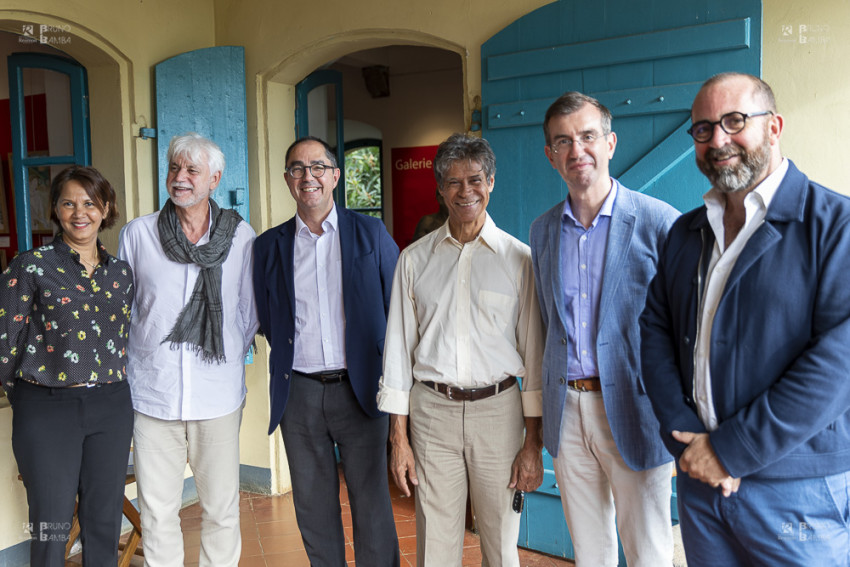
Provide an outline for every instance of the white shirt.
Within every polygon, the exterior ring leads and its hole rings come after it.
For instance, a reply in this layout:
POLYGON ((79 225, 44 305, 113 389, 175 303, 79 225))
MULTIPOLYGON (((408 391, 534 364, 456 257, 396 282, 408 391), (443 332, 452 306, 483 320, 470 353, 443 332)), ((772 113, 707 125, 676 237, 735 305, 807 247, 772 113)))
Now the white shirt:
POLYGON ((708 220, 715 237, 715 241, 707 271, 706 279, 699 316, 695 354, 694 393, 698 414, 708 431, 714 431, 718 426, 717 416, 714 410, 710 366, 710 352, 713 321, 727 282, 737 260, 748 241, 763 222, 773 197, 788 169, 788 162, 783 158, 781 165, 744 198, 746 217, 745 224, 727 249, 725 246, 725 233, 723 221, 726 201, 724 194, 718 190, 713 188, 704 195, 708 220))
MULTIPOLYGON (((162 250, 157 227, 158 212, 133 220, 124 227, 120 236, 119 256, 132 266, 135 278, 135 293, 128 348, 128 374, 135 411, 162 420, 197 420, 221 417, 237 410, 245 398, 244 359, 258 326, 252 281, 252 244, 256 235, 250 225, 241 221, 235 232, 230 252, 222 267, 223 336, 226 363, 205 363, 192 347, 185 345, 173 350, 171 342, 163 343, 193 291, 200 269, 196 264, 183 264, 169 260, 162 250)), ((203 244, 209 241, 209 230, 197 243, 203 244)))
POLYGON ((409 414, 409 393, 415 380, 439 382, 464 388, 486 387, 512 376, 523 376, 522 400, 524 416, 532 417, 542 416, 541 370, 543 342, 543 328, 535 289, 530 248, 496 227, 488 214, 478 238, 463 245, 451 236, 448 223, 412 244, 401 253, 394 276, 384 353, 383 375, 378 395, 378 407, 385 412, 405 415, 409 414))
POLYGON ((342 269, 337 210, 334 206, 322 225, 323 235, 314 235, 297 214, 294 247, 295 333, 293 369, 310 373, 347 368, 344 345, 345 325, 342 290, 342 269))

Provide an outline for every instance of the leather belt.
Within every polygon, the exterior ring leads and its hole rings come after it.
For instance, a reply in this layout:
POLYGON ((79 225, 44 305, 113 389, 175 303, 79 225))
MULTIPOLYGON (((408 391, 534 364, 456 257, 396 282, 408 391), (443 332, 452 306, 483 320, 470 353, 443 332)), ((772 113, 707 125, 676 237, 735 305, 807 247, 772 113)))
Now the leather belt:
POLYGON ((445 395, 449 400, 466 401, 475 401, 491 397, 513 386, 517 381, 516 377, 512 376, 496 384, 486 387, 470 389, 466 389, 452 386, 442 383, 436 383, 432 381, 421 381, 421 384, 440 393, 445 395))
POLYGON ((591 377, 582 379, 570 380, 567 383, 568 387, 574 390, 582 392, 602 392, 601 383, 599 377, 591 377))
POLYGON ((340 370, 330 371, 315 373, 305 373, 297 370, 293 370, 294 374, 320 382, 324 384, 331 383, 337 383, 342 382, 348 379, 348 374, 347 369, 342 369, 340 370))

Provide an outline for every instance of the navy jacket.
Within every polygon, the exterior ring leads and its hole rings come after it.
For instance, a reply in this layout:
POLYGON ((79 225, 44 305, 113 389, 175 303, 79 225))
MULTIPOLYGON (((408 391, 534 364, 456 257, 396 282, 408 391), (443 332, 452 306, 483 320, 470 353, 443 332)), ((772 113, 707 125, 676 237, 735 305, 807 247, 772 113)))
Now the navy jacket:
MULTIPOLYGON (((648 285, 655 273, 659 250, 670 227, 679 214, 673 207, 659 200, 631 191, 620 185, 612 210, 606 250, 596 338, 597 358, 605 408, 616 445, 626 464, 635 471, 652 468, 673 460, 658 436, 658 424, 644 390, 639 361, 640 352, 638 318, 644 306, 648 285)), ((543 416, 544 444, 551 455, 558 455, 562 417, 567 393, 568 339, 565 324, 567 314, 564 302, 562 269, 560 256, 561 222, 564 205, 563 200, 532 223, 530 238, 537 290, 546 333, 543 367, 543 416)))
MULTIPOLYGON (((713 401, 720 425, 709 437, 719 459, 732 477, 793 478, 824 476, 850 470, 850 229, 850 200, 812 182, 791 163, 769 207, 764 222, 751 237, 731 271, 713 323, 710 356, 713 401)), ((680 217, 671 230, 641 318, 643 377, 667 447, 677 458, 685 447, 671 438, 671 430, 706 432, 693 403, 693 375, 699 289, 706 277, 697 275, 701 254, 705 271, 715 241, 703 206, 680 217)))
MULTIPOLYGON (((372 417, 385 415, 377 409, 376 396, 382 369, 383 347, 393 274, 399 250, 380 220, 337 207, 342 263, 343 302, 346 323, 345 346, 349 378, 358 401, 365 413, 372 417)), ((293 366, 295 326, 294 269, 293 265, 295 222, 294 218, 265 232, 256 239, 254 245, 253 279, 261 331, 271 345, 270 366, 270 396, 271 406, 269 435, 280 425, 286 405, 293 366)))

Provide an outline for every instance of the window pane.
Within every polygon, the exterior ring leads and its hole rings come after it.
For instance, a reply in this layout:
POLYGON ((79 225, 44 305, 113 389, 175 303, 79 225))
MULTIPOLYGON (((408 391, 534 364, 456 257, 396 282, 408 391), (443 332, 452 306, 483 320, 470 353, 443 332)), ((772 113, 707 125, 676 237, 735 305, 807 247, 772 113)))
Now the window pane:
POLYGON ((347 153, 345 161, 346 207, 350 209, 367 209, 376 212, 373 216, 382 217, 382 197, 380 151, 377 145, 355 149, 347 153))
POLYGON ((60 156, 73 154, 73 135, 71 114, 70 79, 66 74, 46 69, 32 68, 25 68, 22 75, 24 91, 25 120, 28 146, 27 157, 42 156, 60 156))

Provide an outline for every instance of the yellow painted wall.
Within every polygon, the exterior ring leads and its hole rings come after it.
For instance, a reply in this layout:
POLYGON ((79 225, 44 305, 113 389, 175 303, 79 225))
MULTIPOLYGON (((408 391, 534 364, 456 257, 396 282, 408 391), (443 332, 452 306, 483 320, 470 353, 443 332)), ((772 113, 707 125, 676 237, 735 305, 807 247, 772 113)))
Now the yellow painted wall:
POLYGON ((836 0, 803 3, 790 0, 765 0, 763 30, 763 77, 774 89, 779 109, 785 118, 785 131, 782 138, 783 154, 790 158, 812 179, 837 191, 850 195, 846 166, 847 158, 843 148, 850 124, 850 5, 846 1, 836 0))
MULTIPOLYGON (((480 44, 514 20, 545 4, 549 0, 357 0, 187 0, 177 3, 159 0, 1 0, 0 29, 20 33, 22 23, 72 25, 72 43, 61 48, 88 66, 91 92, 94 164, 105 172, 124 198, 124 219, 154 211, 156 166, 154 142, 135 138, 139 126, 154 126, 152 77, 154 64, 181 52, 217 45, 241 45, 246 48, 247 94, 252 223, 258 231, 280 223, 295 211, 282 177, 282 152, 293 139, 294 85, 313 70, 347 53, 382 45, 407 44, 436 46, 459 53, 463 62, 463 109, 467 125, 474 97, 480 94, 480 44)), ((850 7, 845 0, 827 0, 804 4, 794 0, 764 0, 763 75, 775 88, 780 109, 787 116, 783 148, 811 177, 843 192, 844 158, 840 149, 844 125, 850 124, 850 64, 843 55, 850 52, 850 7), (803 32, 811 40, 800 44, 799 25, 820 26, 817 32, 803 32), (798 37, 795 42, 782 34, 782 25, 792 25, 798 37)), ((248 374, 249 397, 242 429, 243 464, 272 469, 278 487, 288 487, 288 471, 272 462, 281 450, 279 436, 267 437, 266 348, 265 343, 248 374)), ((0 442, 0 551, 25 539, 16 528, 26 516, 19 484, 10 477, 15 469, 7 439, 0 442)), ((0 425, 8 436, 9 408, 0 408, 0 425)), ((115 230, 106 242, 113 250, 118 236, 115 230)))

